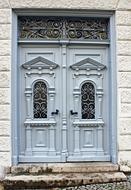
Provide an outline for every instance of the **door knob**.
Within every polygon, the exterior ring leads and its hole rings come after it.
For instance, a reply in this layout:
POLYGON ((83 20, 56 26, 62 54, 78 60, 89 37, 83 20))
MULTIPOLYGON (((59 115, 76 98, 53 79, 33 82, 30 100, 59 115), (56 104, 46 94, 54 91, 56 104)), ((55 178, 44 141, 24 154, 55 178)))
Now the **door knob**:
POLYGON ((73 112, 73 110, 70 110, 70 114, 73 115, 77 115, 79 113, 77 112, 73 112))
POLYGON ((55 112, 51 112, 52 115, 58 115, 59 111, 57 108, 55 112))

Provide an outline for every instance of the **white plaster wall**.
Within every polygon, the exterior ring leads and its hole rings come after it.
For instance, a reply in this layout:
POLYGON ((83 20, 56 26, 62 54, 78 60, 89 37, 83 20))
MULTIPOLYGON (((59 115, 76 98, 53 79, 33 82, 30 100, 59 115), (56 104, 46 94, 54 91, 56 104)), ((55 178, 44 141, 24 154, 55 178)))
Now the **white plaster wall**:
POLYGON ((13 8, 42 8, 75 9, 100 10, 116 10, 116 27, 117 39, 116 43, 117 47, 117 65, 118 73, 117 71, 118 79, 118 116, 118 132, 119 162, 121 165, 121 169, 126 170, 130 170, 131 166, 131 31, 131 0, 85 0, 36 0, 0 0, 0 164, 5 165, 11 165, 11 126, 10 107, 11 103, 10 98, 10 87, 11 79, 10 75, 11 61, 11 15, 13 8))

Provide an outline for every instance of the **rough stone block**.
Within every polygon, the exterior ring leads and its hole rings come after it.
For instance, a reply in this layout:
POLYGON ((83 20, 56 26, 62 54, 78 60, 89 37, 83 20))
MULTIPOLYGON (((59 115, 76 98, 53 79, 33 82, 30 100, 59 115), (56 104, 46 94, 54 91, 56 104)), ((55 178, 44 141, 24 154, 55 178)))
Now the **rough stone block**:
POLYGON ((131 173, 131 151, 119 151, 118 156, 120 166, 120 170, 122 171, 129 172, 130 171, 131 173))
POLYGON ((0 180, 3 180, 5 178, 6 174, 6 168, 4 166, 0 165, 0 180))
POLYGON ((22 175, 20 174, 27 175, 43 175, 48 173, 49 174, 67 173, 90 173, 94 172, 94 171, 98 173, 103 172, 115 172, 119 170, 119 168, 117 164, 107 163, 76 163, 78 164, 72 163, 52 163, 47 163, 43 164, 35 164, 23 165, 12 166, 11 169, 11 173, 14 175, 22 175))
POLYGON ((116 31, 117 29, 117 39, 120 40, 131 40, 131 35, 130 30, 131 32, 131 26, 117 26, 116 31))
POLYGON ((131 117, 131 104, 126 103, 122 103, 124 104, 121 104, 121 112, 120 116, 123 117, 131 117))
POLYGON ((5 87, 3 88, 8 87, 10 86, 10 72, 6 72, 2 71, 4 72, 0 72, 0 87, 5 87))
POLYGON ((0 31, 0 41, 2 39, 6 39, 6 40, 11 38, 11 25, 9 24, 1 24, 0 31))
POLYGON ((1 183, 0 186, 0 190, 4 190, 4 187, 1 183))
POLYGON ((121 10, 126 9, 130 9, 131 7, 131 0, 120 0, 118 4, 117 9, 123 9, 121 10))
MULTIPOLYGON (((129 166, 125 165, 118 164, 120 165, 120 171, 125 172, 131 172, 131 168, 129 166)), ((127 190, 127 189, 128 188, 124 189, 127 190)))
POLYGON ((9 152, 0 152, 0 164, 4 166, 10 166, 11 164, 11 153, 9 152))
POLYGON ((0 105, 0 120, 10 120, 10 105, 0 105))
POLYGON ((60 0, 55 0, 57 1, 49 0, 43 0, 45 1, 37 0, 25 0, 21 1, 17 0, 10 0, 11 7, 14 8, 65 8, 86 9, 100 9, 109 10, 116 9, 117 1, 118 0, 106 0, 108 1, 102 0, 93 0, 95 1, 89 0, 72 0, 74 1, 68 0, 64 0, 66 1, 60 0))
POLYGON ((131 87, 131 72, 120 72, 119 75, 118 82, 118 86, 121 87, 131 87))
POLYGON ((116 24, 119 25, 131 25, 131 11, 116 11, 116 24))
POLYGON ((103 172, 101 173, 91 173, 77 174, 79 173, 73 174, 67 174, 43 175, 14 175, 16 176, 11 175, 7 175, 4 179, 4 183, 8 190, 9 189, 20 189, 22 186, 24 190, 26 188, 30 189, 33 187, 35 187, 35 189, 50 189, 55 188, 60 189, 64 187, 71 187, 75 186, 77 187, 82 186, 87 184, 108 183, 115 182, 119 182, 126 181, 127 179, 123 172, 114 172, 108 173, 103 172))
POLYGON ((0 71, 7 71, 11 70, 11 57, 9 56, 0 56, 0 71))
POLYGON ((0 121, 0 133, 1 137, 3 135, 10 135, 11 131, 11 122, 9 121, 0 121))
POLYGON ((131 135, 120 135, 119 140, 119 151, 123 150, 126 151, 126 150, 129 151, 130 150, 131 152, 131 135))
POLYGON ((121 102, 124 103, 131 103, 131 89, 121 89, 121 102))
POLYGON ((0 48, 0 56, 7 56, 11 54, 11 41, 9 40, 0 40, 0 45, 1 43, 0 48))
POLYGON ((131 56, 117 56, 118 70, 121 71, 131 71, 131 56))
POLYGON ((118 131, 119 129, 119 135, 122 134, 131 134, 131 118, 122 118, 124 119, 120 119, 119 122, 119 126, 118 131))
POLYGON ((6 137, 8 136, 4 137, 6 136, 0 136, 0 152, 3 151, 10 151, 11 147, 11 144, 10 137, 6 137))
MULTIPOLYGON (((11 23, 11 9, 1 9, 0 12, 0 24, 4 24, 11 23)), ((4 1, 3 0, 3 2, 4 2, 4 1)))
POLYGON ((10 89, 6 88, 2 88, 4 89, 0 88, 0 104, 10 104, 10 100, 11 94, 10 93, 10 89))
POLYGON ((0 9, 3 8, 9 8, 10 7, 9 4, 8 0, 3 0, 5 1, 1 0, 0 1, 0 9))
POLYGON ((131 57, 131 41, 118 41, 117 44, 117 51, 118 55, 130 55, 131 57))

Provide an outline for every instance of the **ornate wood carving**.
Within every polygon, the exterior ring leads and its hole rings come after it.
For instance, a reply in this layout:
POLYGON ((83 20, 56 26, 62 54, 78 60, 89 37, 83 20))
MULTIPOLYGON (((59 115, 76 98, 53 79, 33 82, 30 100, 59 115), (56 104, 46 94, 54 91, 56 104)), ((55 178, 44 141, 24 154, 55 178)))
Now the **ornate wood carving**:
POLYGON ((20 16, 19 19, 19 24, 18 29, 19 27, 19 31, 18 35, 19 39, 80 39, 87 40, 85 39, 92 40, 108 40, 109 38, 109 30, 108 32, 109 19, 107 18, 92 18, 86 17, 88 18, 66 17, 54 17, 34 16, 20 16))
POLYGON ((106 68, 106 66, 99 62, 95 60, 88 57, 88 58, 82 60, 70 66, 72 69, 79 70, 102 70, 106 68))
POLYGON ((26 62, 27 63, 22 64, 22 67, 26 69, 40 69, 38 70, 45 69, 52 69, 50 70, 57 68, 58 66, 59 65, 51 61, 40 56, 37 57, 31 60, 26 62))

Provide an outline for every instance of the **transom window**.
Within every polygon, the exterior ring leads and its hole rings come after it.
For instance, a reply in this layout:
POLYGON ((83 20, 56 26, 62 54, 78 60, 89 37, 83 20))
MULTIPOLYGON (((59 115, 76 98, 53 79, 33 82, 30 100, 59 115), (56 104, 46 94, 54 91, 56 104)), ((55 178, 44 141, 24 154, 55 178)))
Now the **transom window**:
POLYGON ((45 82, 41 81, 39 81, 34 84, 33 93, 33 114, 34 118, 40 119, 43 118, 47 118, 47 84, 46 86, 45 82))
POLYGON ((86 17, 81 18, 73 17, 59 17, 33 16, 20 16, 19 18, 18 16, 19 23, 18 30, 19 28, 18 37, 20 39, 72 39, 91 40, 109 40, 109 19, 107 18, 90 18, 86 17))
POLYGON ((95 119, 95 90, 94 86, 91 82, 87 82, 83 84, 81 88, 81 107, 82 119, 95 119))

